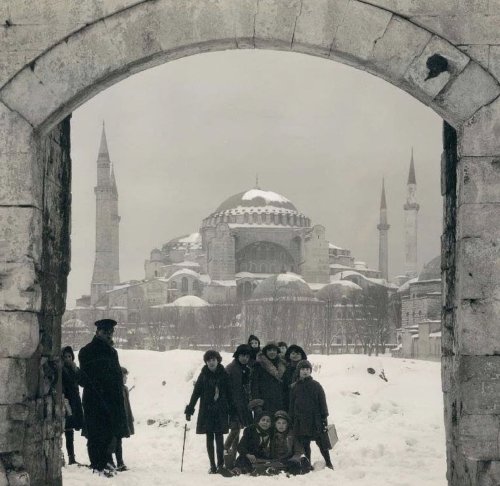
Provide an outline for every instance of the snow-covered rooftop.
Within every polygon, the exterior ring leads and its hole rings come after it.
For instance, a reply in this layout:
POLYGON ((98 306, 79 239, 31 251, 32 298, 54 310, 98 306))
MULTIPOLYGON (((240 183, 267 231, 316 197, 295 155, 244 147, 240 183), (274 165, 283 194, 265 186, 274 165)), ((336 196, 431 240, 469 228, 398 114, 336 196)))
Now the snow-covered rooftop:
POLYGON ((190 261, 184 261, 177 263, 173 263, 172 266, 176 266, 185 268, 190 267, 200 267, 200 264, 196 262, 190 261))
POLYGON ((242 199, 245 200, 252 200, 258 198, 262 198, 268 203, 273 202, 286 203, 290 203, 291 201, 281 195, 271 191, 264 191, 260 189, 252 189, 243 194, 242 199))
POLYGON ((206 307, 210 305, 209 303, 199 297, 191 295, 185 295, 187 296, 180 297, 171 303, 166 305, 168 307, 206 307))
POLYGON ((167 280, 170 280, 181 275, 188 275, 198 279, 200 278, 200 274, 190 269, 186 268, 182 268, 173 273, 167 280))

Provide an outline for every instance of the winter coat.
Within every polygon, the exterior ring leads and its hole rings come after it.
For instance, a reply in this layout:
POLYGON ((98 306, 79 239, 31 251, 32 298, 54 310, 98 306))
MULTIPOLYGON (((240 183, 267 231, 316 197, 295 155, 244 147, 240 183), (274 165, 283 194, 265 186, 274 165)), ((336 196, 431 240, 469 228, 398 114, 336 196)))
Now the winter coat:
POLYGON ((127 386, 123 384, 123 393, 125 410, 126 414, 127 424, 129 435, 130 436, 134 434, 135 433, 134 424, 134 419, 130 403, 129 396, 129 390, 127 386))
POLYGON ((307 437, 315 439, 318 438, 323 430, 323 423, 326 419, 328 415, 328 411, 325 394, 321 385, 310 377, 299 380, 292 385, 290 392, 290 401, 289 414, 292 422, 292 426, 294 433, 297 437, 307 437))
POLYGON ((286 432, 281 433, 276 430, 275 429, 271 441, 271 456, 273 460, 284 461, 294 456, 299 456, 303 454, 304 450, 302 445, 290 428, 286 432))
POLYGON ((240 455, 245 456, 249 454, 253 455, 257 458, 264 459, 270 459, 271 455, 271 443, 272 431, 270 428, 266 433, 260 430, 256 424, 254 424, 244 429, 242 437, 238 445, 237 450, 240 455))
POLYGON ((84 387, 83 396, 83 405, 85 424, 85 435, 89 438, 95 438, 100 437, 111 432, 114 437, 120 438, 129 436, 123 394, 123 379, 117 351, 110 345, 95 335, 92 341, 80 350, 79 357, 82 383, 84 387))
POLYGON ((237 420, 241 428, 246 427, 253 423, 253 418, 248 406, 250 395, 250 368, 246 365, 241 365, 237 359, 234 359, 230 364, 226 366, 225 370, 229 377, 229 382, 234 409, 234 413, 235 417, 230 418, 237 420), (244 374, 247 374, 248 383, 244 386, 244 374))
POLYGON ((196 402, 200 399, 200 407, 198 415, 196 430, 196 434, 217 433, 227 433, 229 429, 229 415, 234 412, 232 405, 231 389, 229 383, 229 378, 222 365, 218 364, 214 372, 210 371, 207 365, 204 366, 195 384, 193 392, 189 404, 186 406, 185 413, 193 416, 195 409, 196 402))
POLYGON ((296 362, 287 362, 286 369, 284 373, 282 378, 283 384, 284 406, 283 410, 288 411, 290 399, 290 388, 292 384, 297 380, 298 376, 296 368, 296 362))
POLYGON ((282 379, 286 368, 285 361, 279 355, 271 362, 264 354, 260 353, 257 357, 256 361, 252 370, 251 383, 251 398, 264 400, 263 410, 272 413, 284 409, 284 402, 283 383, 282 379))
POLYGON ((66 414, 65 419, 65 429, 67 430, 71 429, 80 430, 83 426, 83 410, 79 390, 79 384, 81 383, 80 370, 78 367, 73 368, 64 365, 62 368, 62 392, 66 401, 67 399, 71 410, 71 415, 66 414))

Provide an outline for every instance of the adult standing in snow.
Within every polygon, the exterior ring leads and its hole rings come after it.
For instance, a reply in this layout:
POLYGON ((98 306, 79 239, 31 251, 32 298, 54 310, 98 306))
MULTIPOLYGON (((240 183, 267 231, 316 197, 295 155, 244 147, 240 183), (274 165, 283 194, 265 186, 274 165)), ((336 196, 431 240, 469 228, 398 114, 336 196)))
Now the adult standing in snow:
POLYGON ((79 358, 82 380, 84 388, 83 395, 83 405, 88 451, 91 467, 96 471, 107 476, 114 474, 112 470, 108 465, 113 448, 113 444, 116 439, 129 436, 123 396, 123 379, 117 351, 113 347, 113 338, 114 328, 117 323, 111 319, 103 319, 96 322, 96 334, 91 342, 81 349, 79 353, 79 358))
POLYGON ((228 375, 221 363, 222 359, 220 354, 214 350, 207 350, 203 357, 205 365, 196 381, 191 398, 185 409, 186 420, 189 421, 194 413, 196 403, 200 398, 200 407, 197 421, 196 434, 206 434, 206 448, 210 463, 209 474, 219 473, 224 474, 224 449, 223 434, 228 433, 229 416, 232 411, 232 401, 228 375), (214 446, 214 440, 216 449, 217 461, 215 461, 214 446))
POLYGON ((254 335, 250 335, 247 342, 251 349, 250 361, 249 364, 251 368, 255 362, 258 353, 261 351, 260 346, 260 341, 258 337, 254 335))
POLYGON ((306 360, 302 360, 297 365, 299 379, 292 386, 290 392, 290 406, 289 413, 291 420, 294 433, 301 442, 304 448, 305 454, 309 461, 311 460, 311 454, 310 441, 315 440, 318 446, 328 468, 333 469, 329 451, 321 440, 321 435, 325 433, 327 428, 328 407, 327 406, 325 393, 321 385, 311 377, 312 370, 312 366, 310 362, 306 360))
POLYGON ((74 449, 74 430, 80 430, 83 426, 83 410, 79 390, 79 386, 81 383, 80 370, 76 365, 74 361, 75 357, 73 350, 71 346, 65 346, 62 351, 62 359, 63 363, 62 370, 62 390, 65 406, 65 417, 64 426, 66 447, 68 456, 68 465, 76 464, 74 449))
POLYGON ((279 355, 279 347, 272 342, 267 344, 257 356, 252 372, 251 381, 251 396, 252 400, 259 399, 263 400, 263 409, 273 414, 277 411, 284 409, 283 383, 282 379, 286 368, 285 360, 279 355))
POLYGON ((249 346, 245 344, 241 344, 237 348, 233 355, 233 360, 225 369, 229 377, 229 381, 234 408, 234 412, 230 419, 230 432, 224 443, 226 467, 232 468, 240 435, 240 430, 253 423, 253 418, 249 409, 250 391, 250 374, 251 370, 248 364, 250 358, 251 350, 249 346))
POLYGON ((295 344, 293 344, 288 347, 285 354, 286 368, 283 378, 284 398, 284 410, 287 411, 289 407, 290 388, 293 382, 297 381, 298 375, 296 369, 297 364, 302 360, 306 360, 307 356, 303 348, 295 344))

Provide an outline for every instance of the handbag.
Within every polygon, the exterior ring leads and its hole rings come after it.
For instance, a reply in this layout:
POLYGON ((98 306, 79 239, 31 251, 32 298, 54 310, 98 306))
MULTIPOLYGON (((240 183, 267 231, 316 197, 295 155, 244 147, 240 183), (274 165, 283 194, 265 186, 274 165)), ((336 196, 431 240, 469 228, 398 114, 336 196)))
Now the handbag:
POLYGON ((335 426, 334 424, 329 424, 321 433, 318 438, 319 444, 326 450, 332 450, 335 445, 338 441, 338 438, 335 426))
POLYGON ((332 449, 338 441, 338 437, 335 425, 332 423, 327 426, 327 432, 332 449))

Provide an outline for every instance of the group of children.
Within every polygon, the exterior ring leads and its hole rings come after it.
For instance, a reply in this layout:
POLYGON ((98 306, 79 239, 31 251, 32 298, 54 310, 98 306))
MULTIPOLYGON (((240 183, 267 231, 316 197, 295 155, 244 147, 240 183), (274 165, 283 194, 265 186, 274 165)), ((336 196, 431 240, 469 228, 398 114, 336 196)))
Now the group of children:
POLYGON ((311 470, 311 440, 316 442, 328 468, 333 469, 329 451, 331 447, 327 436, 328 412, 325 394, 321 385, 311 377, 312 367, 303 349, 295 344, 288 347, 285 342, 267 344, 260 350, 260 341, 252 334, 247 343, 239 345, 233 355, 233 361, 224 369, 221 356, 215 349, 207 351, 203 358, 205 364, 195 384, 191 398, 185 409, 186 420, 190 420, 195 411, 195 404, 200 400, 196 433, 206 435, 206 446, 210 465, 209 474, 217 473, 227 476, 246 474, 276 474, 283 470, 289 474, 305 474, 311 470), (240 441, 240 432, 243 428, 243 434, 240 441), (222 437, 229 433, 226 440, 222 437))

